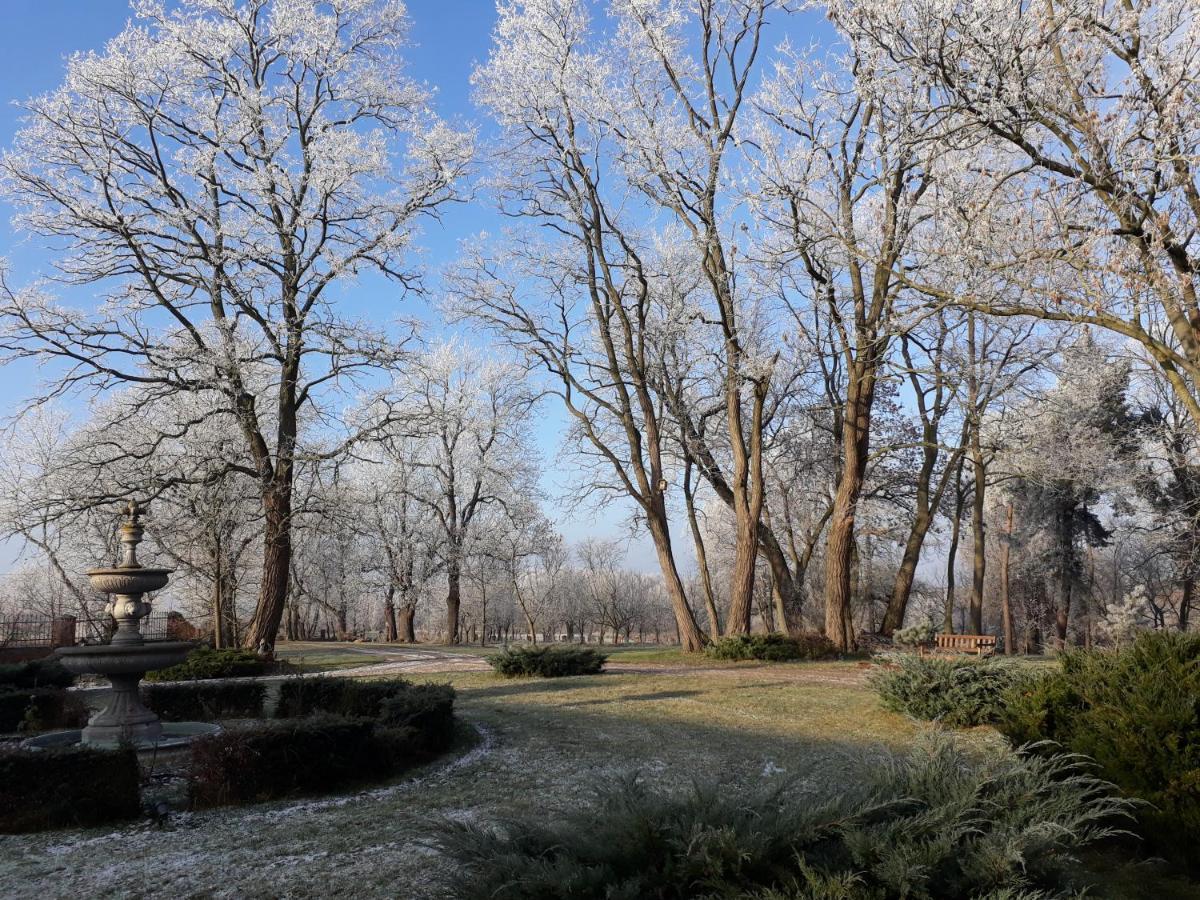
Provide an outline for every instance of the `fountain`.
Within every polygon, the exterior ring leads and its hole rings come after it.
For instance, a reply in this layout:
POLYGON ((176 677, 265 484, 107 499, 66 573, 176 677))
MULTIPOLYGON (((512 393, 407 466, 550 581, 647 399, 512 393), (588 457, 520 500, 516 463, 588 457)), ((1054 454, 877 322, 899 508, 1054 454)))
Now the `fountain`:
POLYGON ((44 734, 25 742, 27 746, 40 747, 61 746, 79 742, 96 746, 114 746, 127 742, 139 748, 157 748, 183 744, 194 737, 219 730, 218 726, 202 723, 164 723, 140 701, 139 684, 146 672, 166 668, 183 662, 196 643, 189 641, 145 641, 140 631, 140 620, 151 612, 151 604, 142 597, 167 585, 172 569, 141 566, 135 553, 144 533, 139 519, 145 510, 130 500, 126 519, 119 528, 122 556, 117 567, 92 569, 86 573, 94 589, 112 596, 107 609, 118 626, 109 644, 63 647, 55 651, 63 666, 73 673, 106 675, 113 689, 104 708, 91 717, 85 729, 44 734))

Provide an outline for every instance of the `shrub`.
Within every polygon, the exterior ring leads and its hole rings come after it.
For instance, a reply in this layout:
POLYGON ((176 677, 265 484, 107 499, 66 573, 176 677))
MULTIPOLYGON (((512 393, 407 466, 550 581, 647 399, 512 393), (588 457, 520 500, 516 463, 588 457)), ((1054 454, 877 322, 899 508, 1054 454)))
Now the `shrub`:
POLYGON ((720 638, 708 646, 705 652, 710 658, 724 660, 748 660, 779 661, 814 660, 836 658, 838 651, 829 638, 818 633, 807 632, 799 635, 791 636, 777 633, 749 635, 737 635, 720 638))
POLYGON ((253 718, 262 716, 265 686, 256 682, 224 682, 208 684, 160 684, 142 685, 142 699, 148 707, 166 721, 210 720, 232 718, 253 718))
POLYGON ((335 717, 316 717, 308 719, 269 723, 245 729, 230 729, 197 739, 192 745, 189 793, 194 807, 205 807, 256 802, 301 793, 322 792, 372 780, 387 774, 387 760, 375 743, 373 722, 335 717))
POLYGON ((932 623, 926 622, 905 628, 897 629, 893 634, 893 642, 897 645, 913 647, 930 643, 934 638, 936 630, 932 623))
POLYGON ((140 810, 138 762, 132 749, 105 750, 81 747, 45 750, 0 749, 0 833, 18 833, 50 828, 97 825, 136 816, 140 810))
POLYGON ((593 649, 575 645, 559 646, 548 645, 544 646, 515 646, 487 657, 487 661, 498 674, 507 677, 531 676, 556 677, 597 674, 603 670, 607 656, 593 649))
POLYGON ((456 694, 451 685, 424 684, 407 686, 402 690, 385 697, 380 704, 378 720, 381 727, 388 729, 405 729, 412 733, 406 742, 418 753, 435 753, 444 750, 452 741, 454 728, 453 707, 456 694))
POLYGON ((880 696, 885 707, 921 719, 938 720, 950 726, 967 727, 997 722, 1003 710, 1007 691, 1029 684, 1036 676, 1026 667, 1010 661, 918 657, 909 655, 901 658, 896 668, 881 671, 872 676, 871 683, 880 696))
POLYGON ((441 689, 434 691, 414 690, 424 701, 410 699, 406 709, 396 709, 387 721, 324 715, 266 723, 249 728, 229 729, 193 742, 189 776, 189 795, 195 808, 251 803, 300 794, 325 792, 379 781, 448 748, 452 737, 452 695, 441 689))
POLYGON ((62 688, 71 686, 74 682, 74 676, 63 667, 60 661, 52 657, 28 661, 14 664, 0 665, 0 692, 7 689, 62 688))
POLYGON ((275 712, 277 718, 285 718, 308 715, 315 712, 321 712, 349 717, 375 718, 379 716, 381 703, 387 698, 413 687, 412 683, 401 679, 362 681, 347 678, 321 677, 291 679, 281 683, 279 701, 275 712))
POLYGON ((1039 757, 1008 751, 970 757, 945 736, 881 765, 862 764, 860 777, 850 778, 817 798, 788 784, 746 791, 697 786, 688 792, 657 793, 630 779, 600 795, 598 801, 549 820, 542 814, 495 823, 448 821, 438 827, 434 840, 461 868, 450 888, 451 897, 500 900, 632 898, 751 897, 959 898, 1068 887, 1068 864, 1077 849, 1117 833, 1130 808, 1071 756, 1039 757))
POLYGON ((1144 835, 1162 851, 1175 857, 1195 859, 1200 849, 1200 635, 1157 632, 1141 634, 1129 648, 1118 651, 1067 651, 1062 657, 1061 670, 1012 692, 1000 728, 1015 741, 1048 740, 1095 759, 1103 776, 1116 783, 1128 794, 1151 802, 1138 814, 1144 835))
POLYGON ((28 690, 6 691, 0 694, 0 732, 34 732, 57 728, 72 728, 81 726, 87 719, 86 709, 78 697, 64 690, 52 688, 37 688, 28 690))
POLYGON ((191 652, 185 661, 175 666, 147 673, 145 680, 153 682, 199 680, 259 676, 276 673, 279 664, 258 657, 254 651, 240 648, 226 648, 218 649, 202 646, 191 652))

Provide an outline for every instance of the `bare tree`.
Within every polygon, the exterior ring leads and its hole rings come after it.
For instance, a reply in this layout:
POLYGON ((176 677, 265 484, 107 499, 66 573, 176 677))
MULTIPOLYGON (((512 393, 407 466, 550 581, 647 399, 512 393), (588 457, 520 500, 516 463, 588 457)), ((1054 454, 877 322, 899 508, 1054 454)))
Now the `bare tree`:
POLYGON ((180 393, 204 395, 208 407, 235 421, 244 449, 227 467, 256 480, 263 508, 263 562, 258 603, 245 644, 271 654, 285 604, 290 567, 293 490, 297 460, 304 456, 302 422, 317 422, 328 393, 397 358, 396 342, 385 333, 340 316, 330 286, 372 270, 412 288, 418 282, 401 263, 417 219, 448 202, 469 154, 469 140, 428 118, 425 92, 403 75, 397 51, 408 26, 401 4, 334 1, 307 10, 272 0, 232 5, 186 0, 172 13, 154 4, 138 4, 139 18, 101 53, 72 57, 63 87, 24 105, 30 120, 1 164, 8 198, 18 207, 17 224, 58 244, 56 277, 69 284, 99 287, 108 301, 92 314, 60 308, 38 292, 0 291, 0 345, 6 358, 54 361, 52 380, 33 402, 72 393, 127 388, 146 406, 180 393))

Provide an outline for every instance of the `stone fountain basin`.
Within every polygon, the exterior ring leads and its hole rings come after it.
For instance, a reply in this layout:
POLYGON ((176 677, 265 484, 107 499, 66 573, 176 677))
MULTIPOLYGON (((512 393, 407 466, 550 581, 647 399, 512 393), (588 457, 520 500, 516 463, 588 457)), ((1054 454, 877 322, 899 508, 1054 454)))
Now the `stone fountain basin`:
POLYGON ((147 593, 160 589, 166 585, 173 570, 165 568, 153 568, 149 567, 127 568, 114 567, 89 570, 86 574, 92 586, 99 592, 108 594, 131 595, 147 593))
POLYGON ((139 673, 165 668, 182 663, 197 644, 191 641, 153 641, 141 644, 113 644, 57 648, 55 652, 60 661, 67 670, 75 674, 117 675, 139 673))

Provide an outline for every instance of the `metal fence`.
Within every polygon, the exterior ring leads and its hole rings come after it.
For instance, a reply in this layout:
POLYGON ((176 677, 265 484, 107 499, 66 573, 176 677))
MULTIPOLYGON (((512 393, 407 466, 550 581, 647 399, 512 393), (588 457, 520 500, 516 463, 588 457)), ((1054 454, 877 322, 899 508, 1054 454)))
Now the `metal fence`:
POLYGON ((46 617, 0 621, 0 647, 28 647, 51 646, 53 642, 53 619, 46 617))
MULTIPOLYGON (((72 643, 71 637, 60 628, 57 635, 54 624, 65 620, 48 617, 28 617, 19 619, 0 620, 0 648, 53 647, 72 643)), ((187 621, 177 614, 165 612, 152 614, 141 620, 141 632, 145 640, 191 639, 194 630, 187 621)), ((106 642, 115 630, 115 622, 109 617, 90 620, 75 619, 73 641, 77 644, 106 642)))

